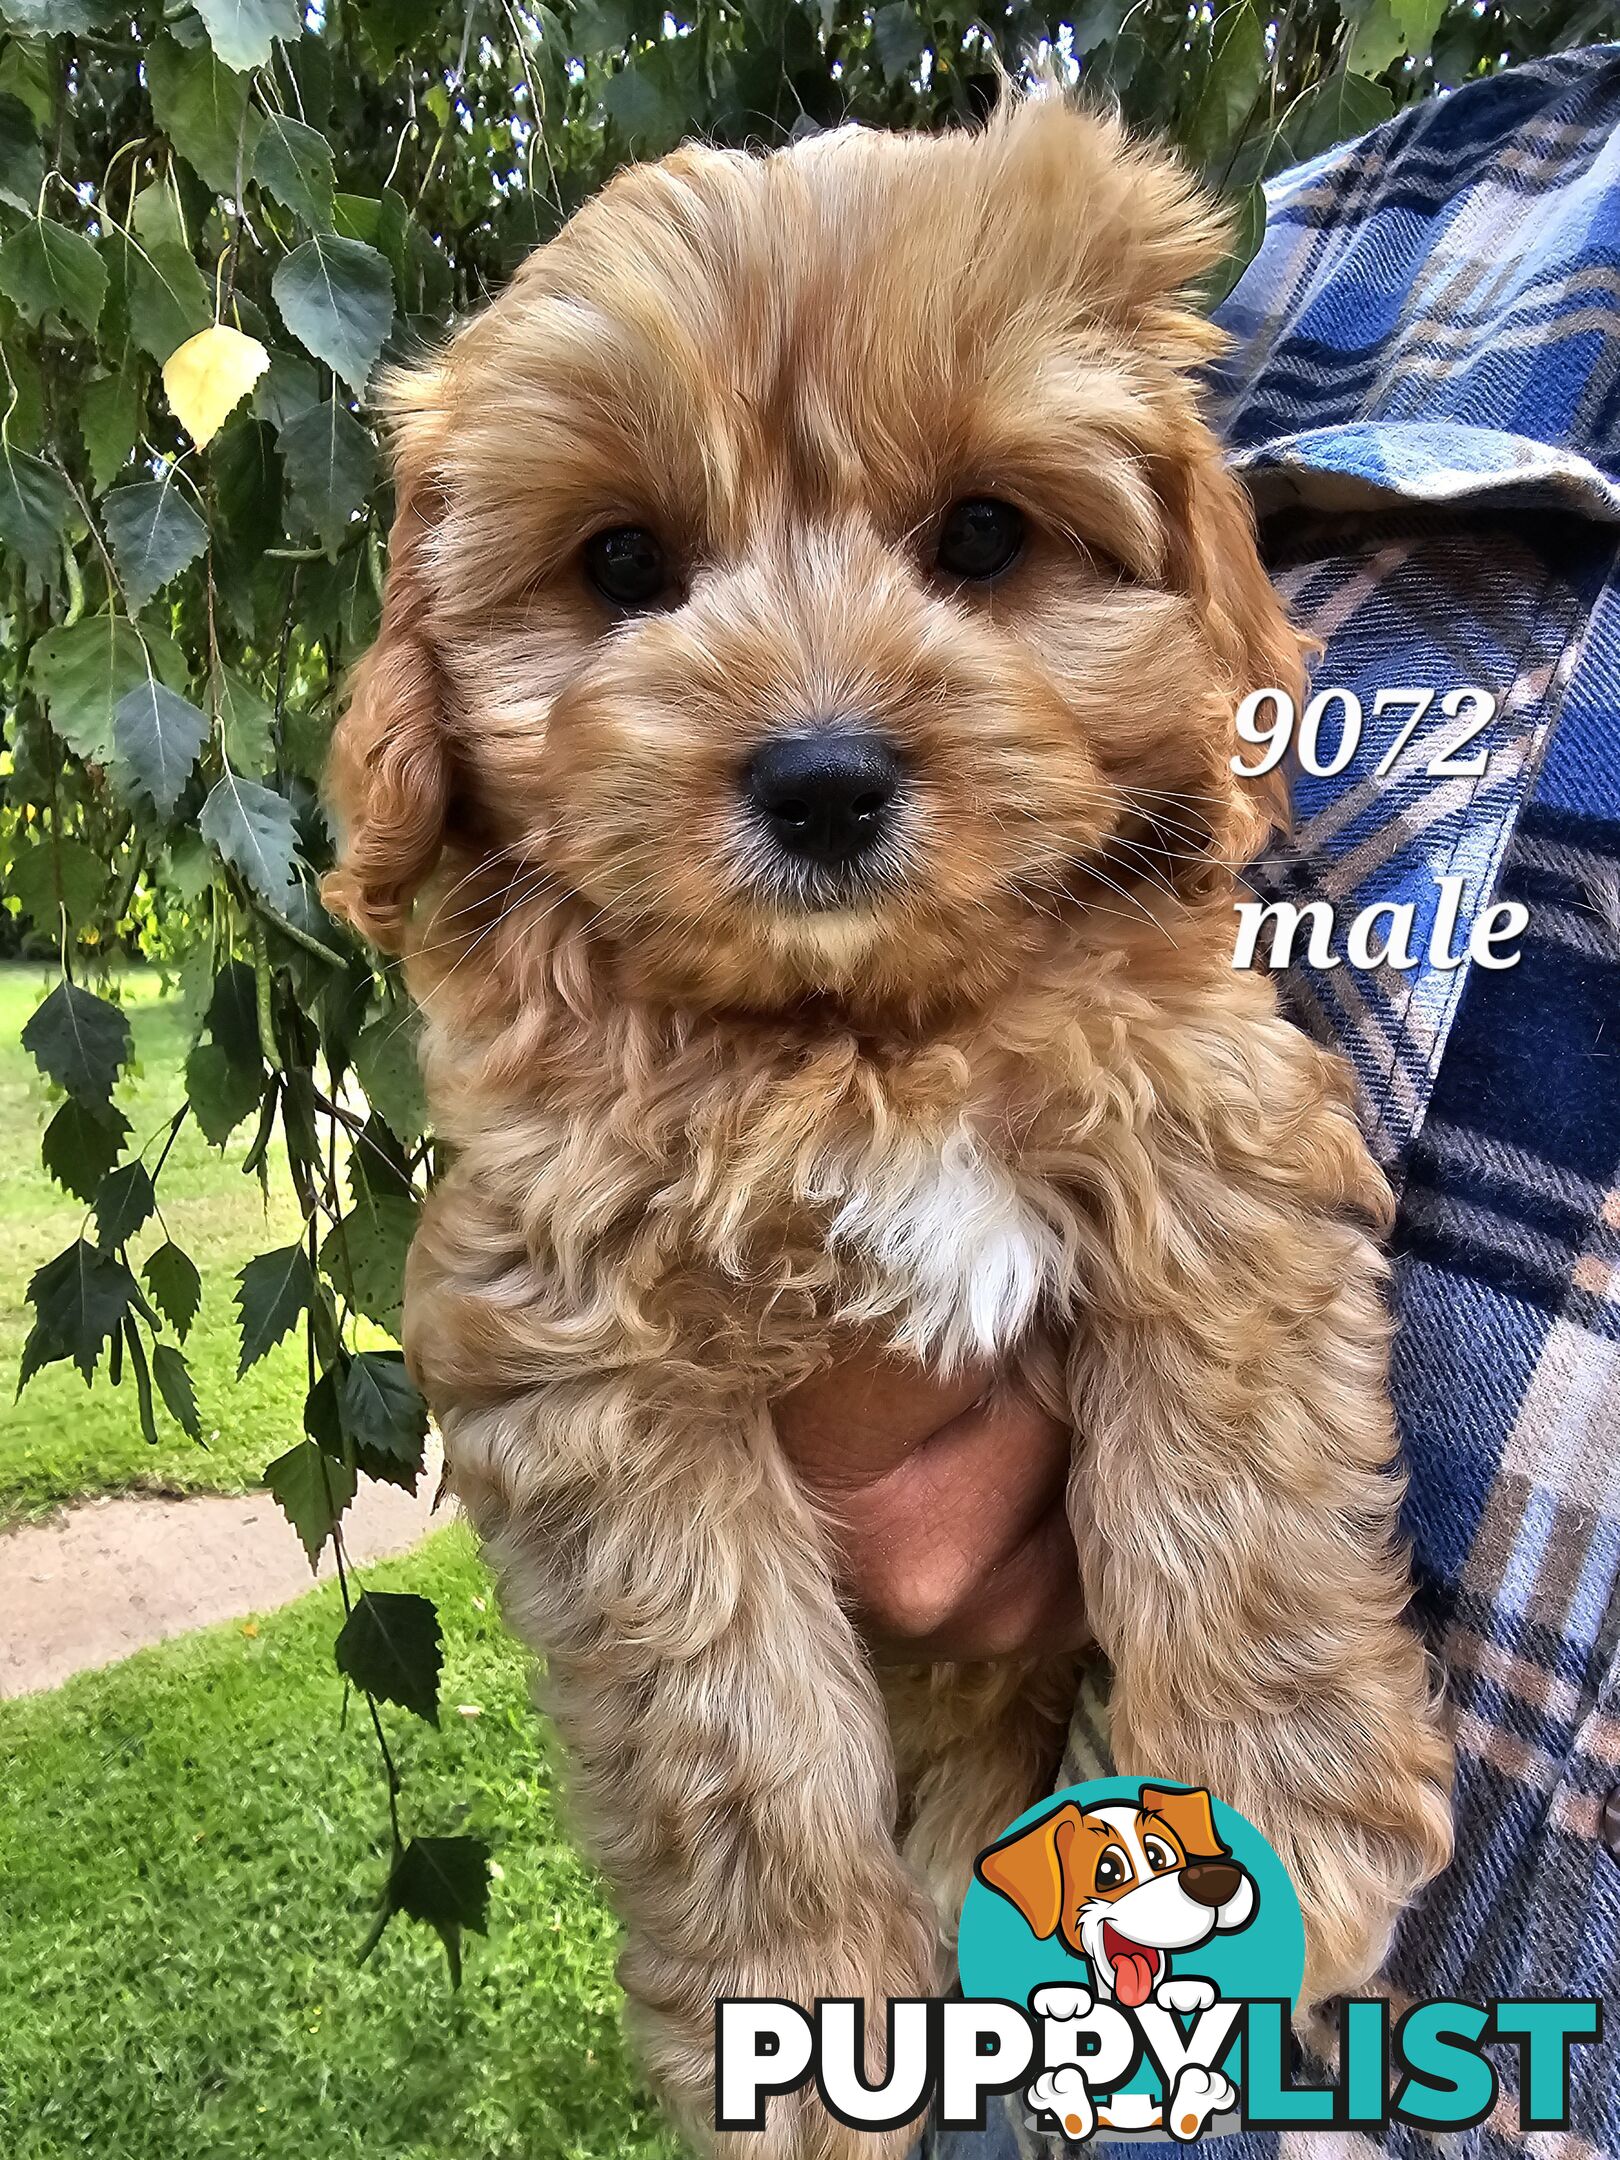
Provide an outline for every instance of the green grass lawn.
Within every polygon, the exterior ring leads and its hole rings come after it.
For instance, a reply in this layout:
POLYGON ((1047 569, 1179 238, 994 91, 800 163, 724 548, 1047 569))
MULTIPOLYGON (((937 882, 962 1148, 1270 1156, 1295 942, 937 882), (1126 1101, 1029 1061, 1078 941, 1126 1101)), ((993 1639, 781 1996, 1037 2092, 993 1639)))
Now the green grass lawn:
MULTIPOLYGON (((304 1388, 302 1354, 295 1335, 238 1381, 234 1274, 255 1252, 287 1242, 296 1233, 297 1212, 289 1184, 272 1176, 268 1206, 256 1180, 240 1174, 249 1128, 240 1129, 222 1155, 188 1121, 168 1159, 159 1192, 172 1235, 197 1261, 205 1283, 202 1309, 185 1347, 193 1368, 207 1448, 190 1440, 159 1410, 160 1445, 153 1449, 141 1436, 132 1387, 114 1389, 102 1371, 89 1391, 71 1365, 49 1368, 34 1379, 16 1407, 10 1407, 18 1358, 30 1319, 23 1298, 31 1273, 79 1234, 88 1211, 47 1176, 39 1157, 40 1134, 55 1105, 18 1036, 55 978, 35 965, 0 966, 0 1388, 0 1522, 41 1514, 76 1495, 131 1489, 241 1491, 258 1485, 263 1468, 299 1436, 304 1388)), ((131 1123, 131 1146, 138 1146, 165 1122, 181 1100, 181 1072, 187 1044, 178 1003, 160 996, 156 974, 131 969, 121 991, 134 1033, 137 1063, 121 1082, 116 1099, 131 1123)), ((140 1235, 139 1258, 163 1239, 156 1221, 140 1235)))
POLYGON ((340 1607, 326 1588, 255 1624, 230 1623, 156 1648, 43 1697, 0 1706, 0 2151, 8 2160, 502 2160, 589 2160, 678 2153, 635 2081, 620 2037, 612 1924, 556 1819, 545 1730, 528 1706, 522 1660, 504 1632, 466 1531, 440 1533, 407 1559, 367 1571, 373 1587, 422 1589, 439 1603, 446 1643, 442 1731, 386 1710, 406 1781, 406 1833, 471 1829, 498 1841, 488 1938, 468 1937, 464 1986, 453 1994, 437 1937, 397 1917, 367 1965, 354 1964, 385 1868, 385 1804, 369 1723, 343 1706, 330 1651, 340 1607))
MULTIPOLYGON (((523 1658, 500 1627, 489 1582, 463 1529, 437 1535, 407 1559, 366 1571, 371 1586, 422 1589, 438 1603, 446 1647, 441 1731, 385 1710, 405 1778, 406 1834, 473 1830, 497 1843, 488 1939, 470 1938, 458 1995, 435 1936, 397 1918, 367 1966, 355 1964, 386 1869, 386 1800, 369 1722, 344 1701, 331 1650, 342 1608, 329 1588, 253 1624, 232 1623, 163 1645, 45 1696, 0 1706, 0 2160, 267 2160, 385 2156, 387 2160, 581 2160, 679 2151, 634 2080, 620 2036, 612 1919, 555 1818, 547 1730, 528 1705, 523 1658)), ((245 1132, 221 1155, 188 1123, 171 1153, 159 1190, 168 1230, 199 1262, 205 1299, 188 1344, 209 1446, 204 1451, 161 1417, 157 1448, 142 1439, 132 1394, 58 1366, 40 1374, 0 1424, 0 1522, 42 1514, 78 1495, 131 1489, 246 1491, 299 1431, 305 1380, 296 1339, 238 1379, 233 1277, 247 1257, 294 1235, 298 1214, 284 1178, 265 1195, 237 1169, 245 1132)), ((38 1137, 54 1105, 17 1037, 51 980, 37 967, 0 969, 0 1401, 11 1398, 30 1274, 80 1232, 87 1211, 44 1174, 38 1137)), ((137 1054, 117 1093, 138 1147, 177 1107, 186 1037, 180 1011, 151 974, 131 970, 121 987, 137 1054)), ((136 1258, 165 1234, 154 1222, 136 1258)))

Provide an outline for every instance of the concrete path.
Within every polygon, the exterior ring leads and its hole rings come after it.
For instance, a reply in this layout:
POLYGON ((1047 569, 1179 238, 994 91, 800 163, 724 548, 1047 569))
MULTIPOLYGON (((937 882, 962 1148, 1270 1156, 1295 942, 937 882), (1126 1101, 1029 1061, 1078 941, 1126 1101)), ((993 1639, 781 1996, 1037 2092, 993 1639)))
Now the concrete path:
MULTIPOLYGON (((137 1649, 210 1623, 276 1607, 310 1589, 313 1579, 303 1548, 269 1493, 240 1496, 112 1496, 82 1504, 43 1524, 21 1526, 0 1535, 0 1699, 50 1689, 77 1672, 116 1662, 137 1649)), ((453 1502, 432 1513, 441 1462, 435 1442, 416 1495, 367 1479, 344 1519, 346 1553, 357 1565, 398 1553, 455 1516, 453 1502)), ((323 1555, 322 1580, 333 1572, 329 1553, 323 1555)))

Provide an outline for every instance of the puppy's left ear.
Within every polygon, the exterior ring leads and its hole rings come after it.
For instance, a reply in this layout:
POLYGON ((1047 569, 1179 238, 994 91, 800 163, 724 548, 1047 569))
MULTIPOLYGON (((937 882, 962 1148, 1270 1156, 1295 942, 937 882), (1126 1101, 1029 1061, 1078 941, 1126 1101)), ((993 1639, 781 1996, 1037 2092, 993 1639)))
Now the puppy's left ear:
POLYGON ((432 469, 432 446, 437 437, 438 378, 425 372, 394 385, 396 507, 379 635, 356 670, 328 757, 325 787, 342 832, 338 866, 323 885, 324 902, 383 948, 397 950, 403 945, 411 899, 439 861, 451 790, 451 760, 446 723, 446 689, 426 622, 431 604, 426 561, 442 504, 432 469))
MULTIPOLYGON (((1172 578, 1197 606, 1221 669, 1232 712, 1253 691, 1273 687, 1286 693, 1299 709, 1306 690, 1305 658, 1314 645, 1293 628, 1265 570, 1258 548, 1254 517, 1246 491, 1225 466, 1212 438, 1172 465, 1160 479, 1172 536, 1172 578)), ((1230 830, 1221 836, 1225 858, 1238 865, 1261 851, 1273 829, 1288 830, 1291 814, 1286 776, 1279 765, 1260 778, 1233 777, 1230 830)), ((1242 747, 1233 725, 1227 755, 1242 747)))

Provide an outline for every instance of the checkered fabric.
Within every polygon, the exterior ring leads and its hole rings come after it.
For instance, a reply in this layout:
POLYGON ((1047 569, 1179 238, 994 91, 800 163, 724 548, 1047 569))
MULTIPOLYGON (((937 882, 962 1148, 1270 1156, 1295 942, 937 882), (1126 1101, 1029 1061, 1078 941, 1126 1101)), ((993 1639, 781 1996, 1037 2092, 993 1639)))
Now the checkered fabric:
MULTIPOLYGON (((1398 1190, 1396 1396, 1411 1479, 1408 1513, 1423 1619, 1445 1663, 1458 1745, 1457 1858, 1402 1925, 1388 1976, 1396 1997, 1605 1997, 1609 2039, 1577 2050, 1569 2132, 1518 2131, 1513 2057, 1498 2062, 1504 2096, 1489 2122, 1439 2141, 1409 2130, 1208 2137, 1210 2160, 1346 2160, 1379 2152, 1579 2160, 1620 2153, 1620 1862, 1601 1838, 1604 1796, 1620 1790, 1620 611, 1620 48, 1609 45, 1527 66, 1422 106, 1273 186, 1265 245, 1222 313, 1237 343, 1215 386, 1227 437, 1256 497, 1275 578, 1326 646, 1313 681, 1355 691, 1366 714, 1360 748, 1338 775, 1295 769, 1296 832, 1255 874, 1264 895, 1333 901, 1339 954, 1354 912, 1376 901, 1412 901, 1425 944, 1441 875, 1463 878, 1462 937, 1491 901, 1517 898, 1531 910, 1516 967, 1291 968, 1287 989, 1299 1021, 1353 1060, 1367 1130, 1398 1190), (1495 697, 1495 719, 1446 767, 1467 715, 1444 716, 1444 694, 1471 685, 1495 697), (1374 714, 1378 690, 1434 690, 1434 710, 1397 752, 1406 706, 1374 714)), ((1002 2160, 1061 2148, 1031 2132, 1014 2098, 980 2135, 937 2140, 950 2160, 1002 2160)), ((1089 1688, 1077 1709, 1063 1783, 1107 1768, 1105 1691, 1089 1688)), ((1331 764, 1338 723, 1327 718, 1315 763, 1331 764)))

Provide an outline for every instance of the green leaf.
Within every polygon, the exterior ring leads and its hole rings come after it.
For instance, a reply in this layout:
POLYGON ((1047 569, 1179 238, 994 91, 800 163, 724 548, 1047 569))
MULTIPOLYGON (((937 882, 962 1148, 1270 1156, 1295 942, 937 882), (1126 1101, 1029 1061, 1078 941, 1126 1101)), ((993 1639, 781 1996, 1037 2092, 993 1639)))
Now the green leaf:
POLYGON ((59 572, 61 542, 74 508, 67 482, 56 468, 0 442, 0 541, 4 541, 43 579, 59 572))
POLYGON ((52 311, 94 333, 109 283, 107 269, 91 240, 53 220, 39 216, 0 246, 0 288, 30 324, 36 324, 52 311))
POLYGON ((187 567, 207 545, 207 525, 181 494, 171 474, 160 480, 125 485, 106 494, 101 508, 130 607, 138 612, 155 593, 187 567))
POLYGON ((44 350, 42 340, 26 340, 26 329, 9 304, 0 297, 0 348, 11 377, 8 383, 0 371, 0 411, 10 412, 4 433, 14 451, 37 453, 45 443, 47 433, 44 371, 40 360, 44 350))
POLYGON ((201 1423, 189 1366, 183 1354, 172 1345, 160 1342, 154 1344, 152 1352, 152 1370, 164 1402, 171 1415, 193 1441, 201 1439, 201 1423))
POLYGON ((353 1143, 348 1164, 348 1182, 357 1207, 365 1207, 380 1198, 389 1197, 412 1201, 414 1196, 410 1167, 399 1141, 383 1119, 374 1113, 353 1143))
POLYGON ((200 1130, 211 1144, 222 1147, 235 1129, 262 1101, 264 1092, 264 1067, 250 1068, 236 1062, 216 1043, 201 1043, 194 1046, 187 1059, 185 1071, 186 1092, 200 1130))
POLYGON ((44 182, 45 166, 43 149, 38 135, 35 119, 26 104, 8 92, 0 92, 0 199, 30 217, 34 214, 44 182))
POLYGON ((171 243, 189 248, 190 240, 182 206, 181 186, 177 174, 170 168, 138 188, 129 213, 128 223, 138 237, 149 246, 161 243, 171 243))
POLYGON ((30 1380, 41 1370, 53 1363, 66 1358, 70 1353, 56 1344, 49 1331, 36 1318, 25 1340, 20 1357, 16 1397, 20 1397, 30 1380))
POLYGON ((393 314, 393 277, 385 258, 364 243, 330 234, 316 234, 279 263, 272 280, 272 293, 287 327, 316 358, 325 362, 359 394, 363 391, 387 337, 393 314))
POLYGON ((119 702, 114 715, 115 751, 163 822, 171 817, 186 786, 210 729, 206 715, 151 677, 119 702))
POLYGON ((314 366, 296 354, 272 351, 269 369, 256 388, 253 401, 255 414, 279 433, 287 424, 319 401, 319 380, 314 366))
POLYGON ((107 864, 97 853, 80 840, 38 838, 23 845, 13 857, 5 873, 5 893, 19 901, 35 927, 55 941, 60 937, 62 912, 75 930, 92 919, 107 885, 107 864))
MULTIPOLYGON (((271 428, 243 410, 228 423, 212 449, 214 570, 223 597, 227 582, 245 593, 267 572, 279 585, 288 573, 279 565, 266 562, 266 550, 285 544, 283 471, 271 428)), ((283 627, 278 620, 275 635, 279 639, 283 627)))
POLYGON ((130 1130, 129 1121, 114 1107, 92 1108, 70 1097, 57 1109, 42 1138, 42 1159, 48 1174, 74 1196, 87 1204, 94 1201, 104 1178, 117 1159, 130 1130))
POLYGON ((620 54, 634 42, 636 31, 630 0, 574 0, 568 34, 568 51, 583 58, 599 58, 620 54))
POLYGON ((370 527, 364 524, 350 527, 351 536, 336 564, 334 597, 336 620, 348 651, 363 651, 374 639, 380 622, 380 607, 370 527))
POLYGON ((1237 204, 1230 247, 1226 256, 1202 287, 1203 305, 1212 308, 1229 295, 1263 243, 1266 226, 1266 206, 1263 186, 1257 182, 1247 189, 1237 204))
POLYGON ((239 171, 244 178, 252 173, 261 120, 249 106, 249 80, 203 44, 188 49, 167 35, 148 48, 145 62, 153 113, 166 135, 214 194, 237 199, 239 171))
POLYGON ((1435 35, 1446 12, 1446 0, 1388 0, 1402 34, 1406 53, 1420 65, 1428 59, 1435 35))
POLYGON ((394 1132, 406 1141, 417 1141, 427 1132, 427 1103, 418 1060, 419 1024, 413 1008, 391 1008, 367 1024, 356 1041, 354 1053, 356 1072, 368 1100, 394 1132))
POLYGON ((365 1592, 358 1598, 335 1642, 335 1658, 339 1672, 377 1700, 393 1703, 436 1725, 438 1721, 438 1695, 443 1656, 440 1624, 432 1600, 415 1593, 365 1592))
POLYGON ((254 159, 254 177, 269 193, 312 228, 330 229, 334 219, 334 185, 332 147, 318 130, 279 113, 267 114, 254 159))
POLYGON ((188 1254, 169 1240, 148 1257, 143 1270, 143 1278, 153 1303, 180 1339, 184 1341, 200 1307, 202 1290, 200 1273, 188 1254))
MULTIPOLYGON (((204 1016, 215 984, 212 945, 203 924, 193 924, 193 940, 180 962, 175 1002, 186 1044, 195 1043, 204 1023, 204 1016)), ((212 879, 212 860, 199 838, 195 843, 208 865, 208 880, 212 879)), ((184 844, 183 837, 175 843, 177 848, 184 844)))
POLYGON ((428 1424, 427 1406, 405 1368, 403 1356, 397 1352, 364 1351, 354 1356, 346 1365, 338 1398, 343 1431, 360 1445, 420 1465, 428 1424))
POLYGON ((66 1092, 88 1106, 99 1109, 107 1104, 119 1073, 133 1054, 133 1037, 122 1009, 63 979, 28 1021, 20 1039, 42 1072, 66 1092))
POLYGON ((395 1863, 388 1880, 377 1919, 361 1953, 362 1961, 370 1955, 395 1912, 433 1926, 445 1948, 454 1986, 461 1986, 461 1930, 486 1933, 490 1855, 486 1841, 471 1837, 413 1837, 395 1863))
POLYGON ((163 883, 181 902, 194 922, 197 907, 212 878, 212 858, 195 831, 188 827, 172 837, 158 872, 163 883))
MULTIPOLYGON (((448 309, 453 296, 454 274, 448 261, 397 190, 386 187, 380 205, 376 243, 394 268, 398 301, 403 311, 437 315, 448 309)), ((522 199, 534 226, 531 246, 551 237, 558 224, 541 200, 528 196, 522 199)), ((512 216, 520 216, 517 198, 507 198, 512 216)))
POLYGON ((257 1009, 257 978, 252 964, 234 959, 221 968, 214 980, 205 1015, 205 1025, 214 1042, 239 1065, 257 1070, 263 1061, 257 1009))
POLYGON ((312 1301, 315 1285, 307 1254, 301 1242, 256 1256, 238 1273, 236 1301, 239 1312, 241 1347, 238 1378, 267 1354, 289 1332, 312 1301))
POLYGON ((50 632, 36 642, 30 655, 29 678, 46 707, 52 729, 80 756, 90 763, 107 764, 113 755, 115 711, 121 698, 156 673, 174 687, 184 687, 185 666, 172 641, 150 630, 143 633, 123 615, 103 613, 50 632))
POLYGON ((48 37, 60 34, 81 34, 95 30, 103 25, 103 10, 89 0, 4 0, 0 13, 9 22, 28 35, 48 37))
POLYGON ((1184 137, 1190 159, 1207 171, 1216 171, 1238 142, 1251 115, 1256 115, 1268 67, 1265 43, 1265 19, 1253 0, 1235 0, 1216 15, 1211 32, 1211 61, 1184 137))
MULTIPOLYGON (((400 1390, 390 1393, 391 1374, 354 1376, 355 1360, 344 1354, 309 1391, 304 1410, 305 1433, 329 1454, 371 1477, 414 1492, 424 1466, 426 1412, 418 1397, 411 1404, 400 1390), (380 1438, 367 1436, 377 1433, 385 1412, 390 1430, 380 1438)), ((397 1353, 362 1353, 365 1358, 397 1357, 397 1353)))
POLYGON ((1082 58, 1109 43, 1118 36, 1128 11, 1127 0, 1083 0, 1071 20, 1071 32, 1074 52, 1082 58))
POLYGON ((630 149, 639 157, 655 157, 674 147, 690 129, 696 89, 696 58, 690 49, 692 41, 670 39, 640 53, 602 83, 602 106, 630 149))
POLYGON ((378 245, 381 233, 382 205, 381 198, 340 192, 334 199, 335 229, 343 237, 363 242, 369 245, 378 245))
POLYGON ((1445 0, 1344 0, 1341 13, 1351 30, 1344 60, 1347 69, 1368 78, 1378 76, 1408 53, 1421 64, 1426 58, 1445 9, 1445 0))
POLYGON ((296 42, 302 34, 302 22, 297 0, 194 0, 216 54, 230 69, 247 70, 265 65, 271 60, 274 41, 296 42))
POLYGON ((377 481, 377 457, 371 438, 347 407, 332 399, 307 411, 283 427, 278 441, 290 486, 292 514, 298 527, 315 531, 330 559, 336 559, 352 516, 368 499, 377 481))
POLYGON ((93 1376, 103 1345, 120 1329, 137 1289, 125 1264, 81 1239, 33 1274, 27 1294, 37 1314, 39 1341, 35 1365, 70 1358, 88 1381, 93 1376))
POLYGON ((198 823, 202 835, 253 890, 272 903, 281 903, 294 878, 296 837, 291 803, 273 789, 230 772, 211 791, 198 823))
POLYGON ((929 31, 913 8, 900 0, 892 0, 892 4, 878 8, 873 17, 873 40, 884 76, 889 82, 902 82, 911 79, 929 43, 929 31))
POLYGON ((416 1202, 390 1197, 368 1197, 330 1229, 321 1247, 320 1266, 361 1314, 377 1323, 397 1339, 401 1328, 405 1262, 420 1210, 416 1202))
POLYGON ((339 1364, 320 1375, 306 1395, 303 1413, 303 1424, 306 1435, 332 1457, 340 1461, 349 1459, 349 1450, 343 1429, 339 1401, 340 1366, 346 1363, 346 1353, 340 1353, 339 1364))
POLYGON ((90 380, 80 393, 78 419, 96 493, 103 492, 126 462, 139 434, 141 403, 139 384, 133 372, 126 371, 90 380))
POLYGON ((329 705, 312 701, 304 705, 290 705, 284 713, 282 734, 284 755, 292 769, 317 782, 324 770, 330 747, 333 718, 329 705))
POLYGON ((112 1250, 124 1245, 150 1218, 156 1209, 156 1196, 150 1176, 142 1162, 138 1158, 111 1171, 104 1181, 95 1204, 97 1241, 104 1249, 112 1250))
MULTIPOLYGON (((58 57, 43 39, 12 38, 0 54, 0 90, 15 97, 31 115, 36 127, 44 129, 51 124, 57 108, 54 63, 58 57)), ((0 18, 7 15, 8 7, 0 4, 0 18)), ((26 207, 32 212, 32 199, 26 207)), ((19 19, 13 10, 12 19, 19 19)))
POLYGON ((130 235, 119 235, 114 246, 121 251, 131 332, 135 344, 162 365, 181 345, 208 326, 212 318, 212 292, 187 247, 175 240, 146 240, 130 235))
POLYGON ((358 1489, 355 1470, 328 1457, 312 1441, 305 1440, 275 1460, 265 1472, 265 1483, 298 1535, 313 1568, 318 1564, 320 1552, 358 1489))
POLYGON ((262 776, 274 765, 274 710, 237 671, 223 667, 214 678, 214 702, 220 717, 226 763, 234 770, 252 776, 262 776))
POLYGON ((1329 77, 1302 96, 1284 131, 1291 160, 1305 162, 1377 126, 1394 113, 1394 98, 1381 86, 1356 73, 1340 72, 1329 77))
POLYGON ((142 1335, 133 1313, 125 1313, 120 1340, 115 1337, 110 1371, 116 1385, 122 1378, 121 1348, 126 1352, 134 1383, 138 1419, 145 1439, 149 1445, 156 1446, 159 1440, 154 1411, 150 1372, 142 1335))
POLYGON ((438 23, 441 11, 440 0, 369 0, 362 19, 366 35, 386 70, 402 50, 417 46, 438 23))

